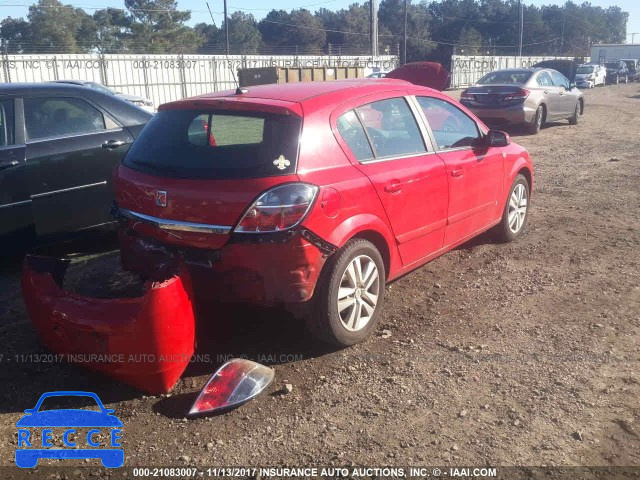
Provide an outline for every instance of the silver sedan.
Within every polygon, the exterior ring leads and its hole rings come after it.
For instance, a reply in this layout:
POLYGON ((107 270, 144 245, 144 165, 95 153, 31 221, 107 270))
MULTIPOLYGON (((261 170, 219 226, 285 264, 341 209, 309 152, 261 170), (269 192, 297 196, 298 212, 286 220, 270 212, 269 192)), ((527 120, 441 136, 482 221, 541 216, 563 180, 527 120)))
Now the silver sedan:
POLYGON ((476 83, 462 92, 461 103, 486 123, 493 126, 506 125, 525 125, 530 134, 536 134, 546 122, 568 119, 571 124, 577 124, 580 116, 584 113, 585 104, 582 92, 562 74, 552 69, 530 68, 532 69, 507 69, 494 71, 484 76, 476 83))

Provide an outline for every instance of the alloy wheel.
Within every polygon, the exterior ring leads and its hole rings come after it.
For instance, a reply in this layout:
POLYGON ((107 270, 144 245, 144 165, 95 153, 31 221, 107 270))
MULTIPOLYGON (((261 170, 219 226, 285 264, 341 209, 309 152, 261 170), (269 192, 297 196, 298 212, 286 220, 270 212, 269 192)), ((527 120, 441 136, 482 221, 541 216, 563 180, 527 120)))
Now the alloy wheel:
POLYGON ((375 262, 368 255, 359 255, 350 261, 344 272, 338 289, 337 308, 342 325, 348 330, 353 332, 361 330, 369 323, 374 313, 380 292, 380 282, 378 269, 375 262))
POLYGON ((508 215, 508 223, 510 231, 514 234, 517 234, 523 226, 527 211, 527 191, 525 185, 519 183, 514 188, 510 197, 508 215))

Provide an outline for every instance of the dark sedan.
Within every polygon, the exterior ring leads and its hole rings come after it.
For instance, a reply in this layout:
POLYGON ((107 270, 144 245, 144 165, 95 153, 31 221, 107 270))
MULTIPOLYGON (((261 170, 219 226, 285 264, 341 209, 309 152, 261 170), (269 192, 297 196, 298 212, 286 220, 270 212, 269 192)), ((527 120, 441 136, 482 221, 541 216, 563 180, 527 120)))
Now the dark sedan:
POLYGON ((111 221, 109 210, 112 199, 111 182, 112 169, 118 164, 132 142, 152 115, 124 100, 94 90, 72 85, 34 84, 0 84, 0 236, 33 228, 38 235, 66 233, 100 225, 111 221))

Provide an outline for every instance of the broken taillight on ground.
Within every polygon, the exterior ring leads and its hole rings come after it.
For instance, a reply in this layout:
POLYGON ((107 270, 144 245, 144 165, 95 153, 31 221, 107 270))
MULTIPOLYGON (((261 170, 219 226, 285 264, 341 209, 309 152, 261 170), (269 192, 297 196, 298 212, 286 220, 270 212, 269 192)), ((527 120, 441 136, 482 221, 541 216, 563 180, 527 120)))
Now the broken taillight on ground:
POLYGON ((45 346, 55 353, 64 354, 69 361, 103 372, 125 383, 152 394, 168 392, 176 383, 188 365, 194 352, 195 340, 195 316, 191 281, 186 268, 180 267, 160 281, 146 281, 141 296, 130 298, 99 298, 76 294, 63 289, 65 273, 70 262, 64 259, 29 255, 25 260, 22 279, 23 296, 29 315, 45 346))
POLYGON ((275 373, 273 369, 247 359, 233 359, 221 366, 209 380, 198 396, 189 413, 191 415, 195 415, 225 410, 239 406, 254 398, 266 389, 273 381, 275 373))

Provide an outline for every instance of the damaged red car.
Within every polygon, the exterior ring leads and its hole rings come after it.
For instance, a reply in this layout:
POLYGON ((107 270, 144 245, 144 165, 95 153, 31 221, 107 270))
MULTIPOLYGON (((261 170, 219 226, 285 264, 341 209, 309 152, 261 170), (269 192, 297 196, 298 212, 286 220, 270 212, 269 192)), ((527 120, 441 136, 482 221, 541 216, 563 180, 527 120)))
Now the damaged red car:
POLYGON ((259 86, 210 94, 164 104, 143 130, 114 174, 115 211, 121 222, 120 235, 123 266, 148 277, 181 259, 190 266, 194 287, 219 300, 239 301, 265 305, 284 304, 304 313, 310 329, 322 339, 343 346, 362 341, 376 326, 383 304, 386 284, 490 228, 504 242, 520 237, 526 225, 534 172, 528 153, 502 132, 492 131, 458 102, 435 90, 394 79, 367 79, 259 86))

